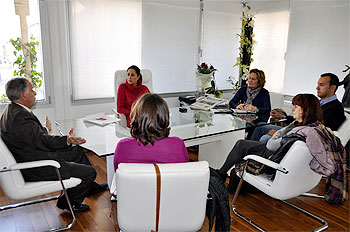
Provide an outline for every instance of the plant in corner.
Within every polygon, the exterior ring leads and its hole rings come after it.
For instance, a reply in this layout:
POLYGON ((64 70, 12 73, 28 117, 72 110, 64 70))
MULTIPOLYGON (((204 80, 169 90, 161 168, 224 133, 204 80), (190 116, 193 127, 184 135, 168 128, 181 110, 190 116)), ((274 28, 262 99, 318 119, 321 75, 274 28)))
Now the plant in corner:
POLYGON ((239 66, 239 86, 240 86, 244 85, 248 76, 249 72, 250 64, 254 61, 252 58, 254 46, 256 42, 253 38, 254 38, 253 30, 254 26, 254 15, 250 13, 251 7, 245 3, 243 3, 243 15, 241 19, 242 21, 241 34, 239 35, 240 39, 239 57, 237 57, 237 60, 234 66, 239 66))
MULTIPOLYGON (((37 72, 37 60, 38 62, 37 53, 37 47, 39 46, 39 42, 35 39, 33 35, 31 35, 29 43, 23 44, 21 38, 14 39, 10 39, 10 42, 14 48, 13 54, 15 55, 16 59, 13 63, 15 68, 14 73, 14 77, 30 77, 32 81, 33 86, 34 90, 40 88, 42 84, 42 72, 37 72), (26 70, 26 65, 28 61, 30 62, 31 70, 26 70)), ((4 93, 0 98, 0 102, 9 102, 7 97, 4 93)))

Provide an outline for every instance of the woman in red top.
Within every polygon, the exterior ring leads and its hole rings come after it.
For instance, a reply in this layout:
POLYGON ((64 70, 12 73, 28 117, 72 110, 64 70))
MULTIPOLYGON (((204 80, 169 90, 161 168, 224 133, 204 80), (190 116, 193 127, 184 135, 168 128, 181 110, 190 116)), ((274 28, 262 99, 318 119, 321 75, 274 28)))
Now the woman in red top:
POLYGON ((124 114, 126 117, 127 123, 127 127, 130 127, 130 113, 132 104, 142 95, 145 93, 150 93, 149 89, 144 85, 142 85, 142 76, 138 67, 134 65, 131 65, 127 70, 127 77, 126 82, 121 84, 118 89, 117 98, 117 112, 120 113, 124 114))

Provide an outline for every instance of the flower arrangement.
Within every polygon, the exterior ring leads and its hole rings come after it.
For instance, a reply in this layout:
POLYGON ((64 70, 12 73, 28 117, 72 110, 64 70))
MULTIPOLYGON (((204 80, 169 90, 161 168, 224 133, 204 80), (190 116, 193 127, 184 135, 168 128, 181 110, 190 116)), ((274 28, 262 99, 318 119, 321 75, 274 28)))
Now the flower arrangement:
POLYGON ((253 32, 254 24, 254 16, 251 12, 250 14, 251 7, 245 3, 243 3, 243 15, 241 19, 242 21, 241 34, 239 35, 240 39, 239 58, 238 56, 234 67, 239 65, 240 71, 239 78, 239 82, 240 86, 242 85, 242 81, 243 79, 244 83, 248 76, 249 72, 250 64, 254 61, 252 58, 254 46, 256 42, 253 38, 255 36, 253 32))
POLYGON ((205 63, 200 64, 202 65, 197 65, 197 74, 196 72, 197 78, 197 86, 198 92, 197 90, 197 95, 200 96, 207 94, 212 94, 219 98, 223 93, 217 89, 215 81, 214 73, 218 70, 212 65, 209 66, 205 63))
POLYGON ((202 65, 197 65, 197 72, 203 74, 209 74, 215 71, 216 71, 218 70, 214 68, 213 65, 210 65, 210 67, 205 63, 200 64, 202 65))

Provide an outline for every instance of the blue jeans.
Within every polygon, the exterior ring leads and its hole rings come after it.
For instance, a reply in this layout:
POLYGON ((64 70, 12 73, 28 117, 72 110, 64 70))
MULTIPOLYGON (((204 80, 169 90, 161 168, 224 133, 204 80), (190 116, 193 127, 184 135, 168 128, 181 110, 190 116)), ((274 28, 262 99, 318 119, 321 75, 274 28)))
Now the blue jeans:
POLYGON ((271 137, 270 135, 266 135, 270 130, 275 129, 273 130, 278 130, 282 128, 282 127, 271 124, 267 125, 261 126, 259 126, 255 128, 253 133, 250 139, 251 140, 263 142, 267 142, 271 137))

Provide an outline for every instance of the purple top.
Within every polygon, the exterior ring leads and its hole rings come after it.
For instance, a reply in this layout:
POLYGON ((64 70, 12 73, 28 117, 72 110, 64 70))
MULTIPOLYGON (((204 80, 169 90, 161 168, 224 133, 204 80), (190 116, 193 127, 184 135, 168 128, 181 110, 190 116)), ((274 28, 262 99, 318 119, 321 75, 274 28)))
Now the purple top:
POLYGON ((145 146, 141 143, 137 143, 136 138, 125 138, 118 142, 115 152, 114 157, 114 169, 115 171, 120 163, 180 163, 189 161, 188 153, 183 141, 177 137, 167 137, 155 142, 154 145, 149 143, 145 146))

